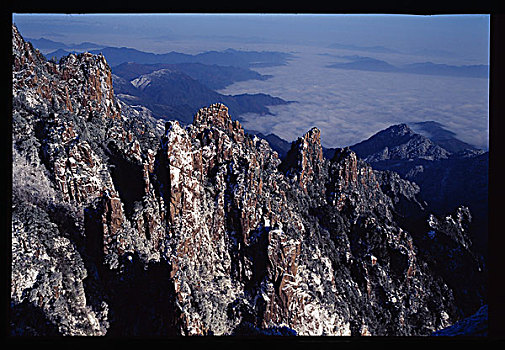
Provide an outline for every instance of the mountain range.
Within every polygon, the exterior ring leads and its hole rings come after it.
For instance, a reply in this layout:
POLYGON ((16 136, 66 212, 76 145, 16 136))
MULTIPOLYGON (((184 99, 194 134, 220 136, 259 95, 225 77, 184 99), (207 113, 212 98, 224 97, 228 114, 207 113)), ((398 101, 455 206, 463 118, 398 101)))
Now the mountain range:
POLYGON ((239 116, 245 113, 270 114, 268 106, 283 104, 287 104, 288 102, 276 97, 260 93, 256 94, 224 95, 219 93, 208 87, 208 84, 212 86, 229 84, 232 80, 265 79, 265 77, 248 70, 232 67, 210 66, 199 64, 180 64, 172 65, 160 64, 156 65, 122 64, 114 68, 113 83, 118 97, 130 104, 142 105, 150 109, 156 117, 164 119, 176 119, 183 123, 190 123, 194 115, 202 105, 207 105, 213 102, 219 102, 227 104, 232 114, 239 116), (216 75, 215 82, 211 82, 216 75))
POLYGON ((148 74, 161 69, 169 69, 173 71, 177 71, 183 73, 205 85, 212 90, 217 90, 222 89, 236 82, 250 80, 266 80, 272 77, 268 75, 263 75, 250 69, 233 66, 222 66, 214 64, 190 63, 164 64, 141 64, 132 62, 128 62, 116 66, 112 69, 114 74, 128 81, 133 80, 144 74, 148 74))
MULTIPOLYGON (((241 51, 230 49, 222 51, 209 51, 194 55, 172 52, 161 54, 150 53, 128 48, 106 47, 96 50, 88 50, 93 54, 103 54, 112 67, 114 87, 119 97, 130 104, 141 105, 150 109, 155 117, 163 119, 173 118, 183 123, 188 123, 201 106, 216 102, 223 102, 230 108, 230 112, 240 118, 240 114, 253 113, 261 115, 270 114, 268 106, 290 103, 280 98, 261 93, 255 94, 223 95, 215 91, 239 81, 250 80, 264 80, 270 77, 248 69, 252 67, 284 65, 292 55, 278 52, 266 51, 241 51), (131 84, 135 78, 144 82, 141 89, 131 84)), ((41 39, 36 42, 42 47, 57 46, 64 47, 45 55, 48 58, 58 60, 72 53, 78 55, 78 51, 66 51, 64 44, 41 39)))
MULTIPOLYGON (((292 54, 273 51, 243 51, 230 48, 222 51, 208 51, 192 55, 173 51, 168 53, 160 54, 151 53, 125 47, 102 47, 102 48, 88 51, 93 54, 101 54, 105 56, 109 64, 113 67, 123 63, 133 62, 141 64, 158 64, 162 63, 166 64, 185 63, 198 63, 210 65, 231 66, 246 68, 257 67, 265 67, 283 65, 293 56, 292 54)), ((57 50, 46 54, 46 58, 54 58, 59 59, 71 53, 76 54, 80 52, 68 51, 61 49, 57 50)))
POLYGON ((417 183, 421 188, 420 197, 429 204, 430 209, 434 212, 440 214, 448 210, 453 210, 462 204, 469 207, 474 217, 473 221, 476 245, 482 255, 486 255, 487 245, 488 219, 488 183, 489 153, 474 147, 455 138, 453 133, 445 129, 438 123, 432 121, 413 123, 415 128, 421 128, 430 138, 414 132, 407 124, 394 125, 373 135, 368 139, 350 147, 360 157, 372 165, 373 169, 394 171, 407 180, 417 183))
POLYGON ((393 65, 383 60, 362 56, 355 55, 351 56, 339 56, 349 62, 339 62, 328 65, 329 68, 369 71, 389 72, 415 74, 462 77, 489 78, 489 65, 463 65, 459 66, 435 63, 431 62, 425 62, 406 64, 399 66, 393 65))
POLYGON ((31 38, 26 38, 30 43, 40 50, 44 50, 45 51, 50 50, 54 50, 75 49, 73 50, 82 49, 87 49, 100 48, 104 47, 103 45, 90 42, 85 42, 74 44, 75 43, 70 44, 66 44, 61 42, 55 41, 41 37, 41 38, 37 39, 31 38))
POLYGON ((455 153, 467 150, 477 150, 476 147, 460 140, 455 137, 457 135, 453 132, 448 130, 441 124, 435 121, 424 121, 422 122, 410 123, 410 128, 416 133, 423 135, 441 147, 452 153, 455 153))
MULTIPOLYGON (((460 205, 464 205, 470 208, 473 218, 472 224, 473 228, 475 247, 484 258, 487 254, 488 210, 488 183, 489 153, 458 139, 455 134, 436 121, 426 121, 407 124, 393 125, 376 133, 366 140, 348 147, 376 170, 394 171, 399 174, 402 178, 413 182, 420 186, 419 198, 426 202, 430 211, 439 215, 455 210, 460 205)), ((257 136, 267 140, 273 149, 278 152, 280 158, 284 159, 292 144, 272 134, 265 135, 256 132, 257 136)), ((323 154, 328 159, 333 158, 338 149, 332 148, 323 148, 323 154)))
POLYGON ((409 54, 421 56, 426 56, 449 57, 454 57, 454 53, 446 50, 440 49, 431 49, 427 48, 417 49, 406 51, 402 51, 382 46, 374 45, 376 46, 368 46, 354 45, 338 43, 335 43, 328 46, 328 48, 337 49, 343 49, 347 50, 367 52, 376 53, 404 54, 409 54))
MULTIPOLYGON (((473 251, 470 210, 464 205, 438 216, 419 198, 420 186, 391 171, 375 169, 350 148, 336 148, 331 159, 324 158, 320 130, 313 128, 293 142, 283 161, 265 140, 247 133, 222 102, 201 107, 186 126, 175 120, 160 122, 144 107, 130 105, 116 97, 111 69, 104 56, 87 53, 64 56, 59 62, 49 61, 12 27, 12 142, 11 271, 9 326, 11 336, 152 336, 175 337, 186 335, 267 336, 272 335, 409 336, 430 335, 473 317, 487 302, 486 268, 473 251)), ((134 80, 136 88, 147 90, 151 83, 142 75, 134 80)), ((159 74, 164 80, 181 73, 160 69, 146 75, 159 74)))
POLYGON ((398 53, 399 51, 382 46, 365 46, 353 45, 337 43, 335 43, 330 45, 327 47, 334 49, 341 49, 357 51, 371 52, 378 53, 398 53))

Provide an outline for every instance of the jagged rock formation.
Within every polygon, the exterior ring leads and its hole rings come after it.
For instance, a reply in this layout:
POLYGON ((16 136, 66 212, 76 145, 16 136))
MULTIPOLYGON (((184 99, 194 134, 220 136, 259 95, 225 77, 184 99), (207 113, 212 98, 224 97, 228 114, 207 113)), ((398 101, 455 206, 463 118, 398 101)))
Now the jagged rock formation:
POLYGON ((473 218, 470 229, 474 243, 474 247, 480 255, 487 256, 488 207, 488 179, 489 153, 475 148, 455 138, 454 134, 442 128, 437 122, 415 123, 416 129, 421 128, 424 133, 430 132, 433 136, 427 137, 417 133, 405 124, 394 125, 377 133, 368 139, 350 147, 361 158, 371 164, 374 169, 394 171, 404 179, 414 182, 420 187, 419 197, 425 201, 432 212, 440 216, 456 210, 462 205, 469 208, 473 218))
POLYGON ((450 153, 427 138, 419 134, 414 133, 406 124, 397 124, 379 132, 368 139, 350 147, 359 155, 359 156, 369 163, 387 160, 410 159, 417 158, 429 160, 448 158, 450 153))
MULTIPOLYGON (((390 173, 376 172, 348 148, 337 150, 331 161, 323 157, 319 129, 313 128, 295 142, 283 162, 263 139, 246 134, 238 121, 233 121, 224 105, 218 103, 199 110, 191 124, 183 128, 176 120, 165 123, 163 134, 146 109, 134 109, 118 102, 113 93, 110 69, 103 57, 86 54, 70 55, 57 63, 46 61, 13 29, 13 160, 11 334, 51 335, 224 335, 228 334, 369 335, 427 335, 451 325, 470 312, 455 289, 460 286, 427 259, 417 237, 428 232, 409 232, 402 223, 411 207, 429 218, 417 196, 419 187, 390 173)), ((455 249, 470 244, 464 232, 466 216, 462 212, 459 226, 432 221, 438 235, 449 235, 455 249)), ((466 254, 453 254, 453 264, 470 263, 466 254)), ((474 301, 470 288, 464 295, 474 301)))
MULTIPOLYGON (((47 322, 58 326, 56 332, 63 334, 106 334, 108 304, 102 300, 90 300, 86 284, 93 279, 92 272, 102 263, 97 257, 99 246, 105 253, 112 249, 111 244, 115 244, 117 253, 122 254, 124 249, 120 244, 130 225, 124 216, 124 207, 130 204, 128 196, 142 196, 143 186, 147 187, 147 177, 142 177, 154 163, 154 153, 147 145, 157 146, 156 126, 150 115, 127 108, 122 111, 113 94, 110 70, 103 57, 84 54, 65 57, 57 64, 46 61, 40 53, 22 39, 17 30, 13 26, 13 116, 12 281, 13 320, 23 316, 24 310, 36 305, 42 315, 35 319, 23 322, 35 323, 26 327, 38 334, 47 322), (121 199, 122 183, 130 177, 139 182, 136 188, 127 187, 127 196, 121 199), (113 167, 119 167, 126 162, 128 174, 118 174, 113 167), (94 215, 96 232, 89 234, 90 218, 94 215), (141 152, 141 142, 146 148, 141 152)), ((117 264, 117 260, 109 259, 111 265, 117 264)), ((144 213, 149 214, 149 204, 144 213)))
POLYGON ((254 134, 260 138, 265 139, 269 144, 272 149, 278 153, 280 160, 284 160, 291 147, 291 142, 289 142, 281 138, 274 134, 271 134, 265 135, 261 133, 254 131, 250 131, 249 129, 248 133, 254 134))

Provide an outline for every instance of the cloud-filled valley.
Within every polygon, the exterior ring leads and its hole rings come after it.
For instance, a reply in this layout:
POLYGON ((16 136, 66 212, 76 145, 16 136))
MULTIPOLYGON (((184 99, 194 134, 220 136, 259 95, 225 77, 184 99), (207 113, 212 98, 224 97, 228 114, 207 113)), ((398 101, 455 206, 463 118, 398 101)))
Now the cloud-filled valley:
POLYGON ((453 132, 462 140, 483 149, 488 149, 488 79, 414 74, 399 72, 378 72, 328 68, 327 66, 335 62, 335 58, 322 49, 318 52, 314 47, 306 48, 296 46, 296 55, 286 66, 258 68, 253 69, 262 74, 271 75, 270 79, 263 81, 248 81, 238 82, 218 92, 225 94, 253 93, 262 92, 288 100, 294 100, 298 103, 269 107, 273 115, 260 116, 252 114, 242 115, 245 128, 266 134, 273 133, 287 140, 292 141, 314 126, 321 129, 322 144, 327 147, 344 147, 362 141, 378 131, 396 123, 411 123, 432 120, 437 121, 453 132))

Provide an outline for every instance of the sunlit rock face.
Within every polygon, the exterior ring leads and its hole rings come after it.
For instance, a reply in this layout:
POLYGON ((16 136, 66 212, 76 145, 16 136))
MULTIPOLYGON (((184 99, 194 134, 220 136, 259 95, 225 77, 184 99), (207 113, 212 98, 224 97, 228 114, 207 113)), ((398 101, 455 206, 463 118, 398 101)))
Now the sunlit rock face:
MULTIPOLYGON (((233 120, 224 104, 214 104, 200 109, 192 123, 184 127, 174 120, 160 126, 148 111, 119 103, 114 97, 109 66, 103 57, 85 54, 65 56, 59 63, 48 62, 13 29, 13 151, 11 333, 41 335, 222 335, 241 334, 356 335, 426 335, 455 323, 464 313, 450 281, 423 257, 414 235, 397 220, 410 207, 423 214, 424 207, 416 198, 418 187, 391 174, 374 171, 350 149, 337 149, 331 161, 323 157, 319 129, 313 128, 295 142, 283 162, 265 140, 246 134, 239 122, 233 120)), ((463 209, 456 214, 455 224, 432 220, 436 232, 453 236, 451 243, 464 248, 470 244, 464 232, 468 218, 463 209)), ((465 254, 455 259, 469 259, 465 254)))

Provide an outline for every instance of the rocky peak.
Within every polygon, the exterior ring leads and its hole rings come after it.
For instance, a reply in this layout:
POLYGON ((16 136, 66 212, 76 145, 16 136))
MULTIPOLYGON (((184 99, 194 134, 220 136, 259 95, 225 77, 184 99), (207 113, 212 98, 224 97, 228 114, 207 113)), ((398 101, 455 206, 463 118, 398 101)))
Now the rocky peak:
POLYGON ((20 95, 33 104, 43 104, 57 111, 62 105, 69 112, 74 113, 82 118, 87 118, 91 115, 95 117, 108 118, 120 118, 120 106, 114 95, 111 70, 103 55, 93 55, 87 52, 76 55, 70 54, 62 58, 59 63, 47 61, 39 51, 35 49, 21 37, 16 27, 13 24, 13 86, 20 88, 13 91, 17 93, 20 89, 20 95), (26 88, 34 88, 33 93, 26 88))
POLYGON ((414 132, 405 124, 397 124, 389 127, 375 134, 368 139, 349 147, 361 158, 370 163, 387 160, 424 159, 444 159, 449 157, 450 153, 427 138, 414 132))
POLYGON ((302 142, 297 147, 302 150, 305 155, 305 157, 309 159, 311 163, 322 162, 323 160, 323 155, 321 143, 321 134, 318 128, 314 127, 307 132, 302 138, 302 142))
POLYGON ((323 156, 323 152, 320 139, 320 131, 318 128, 314 127, 302 136, 292 143, 291 148, 281 165, 281 169, 293 180, 298 183, 301 188, 307 193, 307 184, 320 174, 324 165, 325 161, 323 156))
POLYGON ((355 164, 357 163, 357 154, 348 147, 344 147, 346 148, 340 148, 335 151, 334 155, 331 160, 333 162, 338 163, 346 159, 350 159, 351 162, 355 164))
POLYGON ((386 132, 392 136, 397 136, 410 135, 414 133, 409 127, 407 124, 403 123, 391 126, 385 130, 385 134, 386 132))
POLYGON ((15 25, 12 25, 12 43, 13 63, 14 69, 19 69, 24 66, 34 65, 40 64, 45 61, 44 57, 36 48, 35 50, 31 43, 24 41, 17 28, 15 25))
POLYGON ((61 77, 68 82, 67 91, 72 90, 71 96, 81 97, 80 101, 77 99, 68 101, 69 109, 76 108, 87 114, 94 112, 103 113, 106 117, 117 118, 120 116, 120 106, 116 99, 114 94, 111 70, 103 55, 93 55, 85 52, 77 55, 70 54, 60 60, 59 65, 61 77))
POLYGON ((320 139, 321 135, 320 131, 317 127, 313 127, 302 136, 302 139, 306 142, 312 144, 316 147, 320 147, 321 145, 320 139))
POLYGON ((335 153, 330 162, 328 173, 329 179, 327 186, 327 199, 340 211, 350 209, 355 217, 367 213, 374 211, 380 211, 385 218, 392 219, 392 214, 391 210, 393 206, 390 198, 384 194, 381 188, 379 180, 374 170, 366 163, 357 156, 350 148, 346 148, 336 149, 335 153))
POLYGON ((224 132, 235 141, 243 142, 245 136, 244 129, 238 121, 233 121, 231 117, 228 113, 228 107, 221 103, 217 103, 200 109, 195 116, 192 124, 191 125, 192 130, 191 133, 195 136, 199 133, 205 132, 205 138, 218 138, 220 132, 224 132), (216 130, 218 132, 211 132, 212 129, 216 130))
POLYGON ((339 169, 338 174, 335 178, 343 181, 339 187, 342 189, 345 188, 355 187, 358 183, 358 177, 362 172, 365 173, 371 172, 371 168, 363 164, 359 165, 364 166, 368 169, 363 171, 359 171, 358 162, 359 160, 355 152, 347 147, 345 148, 337 149, 331 161, 332 164, 339 169))
POLYGON ((232 120, 228 113, 228 108, 224 105, 220 103, 216 103, 211 105, 207 107, 202 108, 198 111, 193 120, 193 126, 195 126, 203 128, 212 126, 224 129, 228 129, 232 123, 232 120))
POLYGON ((454 213, 447 215, 441 219, 437 218, 435 215, 431 214, 428 221, 428 224, 434 235, 437 232, 443 232, 452 239, 466 249, 469 249, 472 244, 471 238, 469 236, 468 229, 472 220, 472 217, 468 208, 463 206, 456 208, 454 213))

